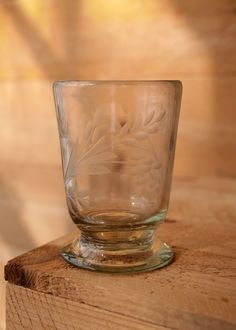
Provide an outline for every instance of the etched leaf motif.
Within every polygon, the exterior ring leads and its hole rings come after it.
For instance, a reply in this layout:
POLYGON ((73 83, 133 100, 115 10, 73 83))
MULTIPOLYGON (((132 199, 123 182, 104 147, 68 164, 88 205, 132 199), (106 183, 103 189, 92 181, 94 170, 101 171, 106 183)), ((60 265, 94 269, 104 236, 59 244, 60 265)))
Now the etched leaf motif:
MULTIPOLYGON (((153 107, 143 114, 138 113, 138 114, 134 120, 133 125, 131 125, 129 129, 127 129, 128 125, 128 121, 125 125, 124 124, 125 128, 122 127, 120 131, 126 130, 126 134, 129 139, 143 140, 147 138, 149 134, 152 134, 157 132, 160 127, 163 120, 165 116, 166 112, 163 108, 162 110, 162 105, 158 104, 158 105, 153 107)), ((127 137, 125 141, 129 144, 131 144, 131 140, 127 140, 127 137)))
POLYGON ((87 191, 89 190, 79 190, 77 194, 80 198, 84 198, 88 197, 89 192, 87 191))
MULTIPOLYGON (((71 180, 74 176, 91 175, 106 175, 125 167, 125 173, 120 174, 124 176, 129 174, 135 178, 137 185, 141 185, 145 183, 152 189, 157 189, 160 175, 161 163, 149 137, 152 134, 157 133, 165 117, 166 113, 161 104, 158 104, 149 108, 148 111, 137 113, 133 121, 129 118, 123 119, 114 123, 115 129, 111 131, 110 126, 110 122, 102 117, 100 111, 96 110, 94 116, 87 121, 82 134, 84 141, 83 147, 78 144, 73 147, 69 158, 65 176, 67 181, 71 180), (131 151, 126 158, 120 158, 119 152, 125 145, 126 150, 131 151)), ((81 199, 87 198, 83 193, 78 196, 81 199)))
POLYGON ((107 174, 111 172, 108 166, 109 162, 110 161, 116 158, 116 155, 109 151, 104 151, 107 149, 106 140, 104 136, 103 136, 94 144, 83 154, 79 157, 75 151, 72 154, 70 158, 66 175, 67 179, 77 175, 98 175, 107 174))
POLYGON ((167 111, 163 110, 158 113, 156 112, 153 117, 151 121, 150 121, 148 125, 146 125, 146 131, 151 134, 156 132, 159 128, 161 124, 161 121, 164 119, 166 112, 167 111))
POLYGON ((106 127, 105 125, 100 125, 96 127, 95 128, 93 131, 93 132, 91 140, 92 143, 96 143, 104 134, 104 129, 105 131, 106 127))
POLYGON ((155 109, 153 109, 150 111, 149 112, 144 120, 144 125, 146 125, 150 123, 153 118, 155 113, 155 109))
POLYGON ((141 140, 145 139, 148 135, 148 133, 141 131, 136 133, 135 134, 134 132, 133 137, 139 140, 141 140))
POLYGON ((90 122, 88 122, 84 130, 84 138, 85 140, 89 140, 92 130, 92 123, 90 122))

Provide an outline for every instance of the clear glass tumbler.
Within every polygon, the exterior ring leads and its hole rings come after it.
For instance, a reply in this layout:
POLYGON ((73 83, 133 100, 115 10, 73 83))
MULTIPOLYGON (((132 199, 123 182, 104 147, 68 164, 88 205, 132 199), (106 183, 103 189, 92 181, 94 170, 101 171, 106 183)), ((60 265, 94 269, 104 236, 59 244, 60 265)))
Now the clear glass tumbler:
POLYGON ((79 229, 78 238, 69 245, 63 248, 61 255, 69 262, 79 267, 95 270, 115 272, 130 272, 147 271, 167 265, 173 258, 173 253, 170 247, 156 238, 156 229, 163 221, 167 212, 171 183, 179 113, 182 90, 182 84, 178 81, 59 81, 54 84, 54 92, 60 140, 65 187, 68 207, 72 219, 79 229))

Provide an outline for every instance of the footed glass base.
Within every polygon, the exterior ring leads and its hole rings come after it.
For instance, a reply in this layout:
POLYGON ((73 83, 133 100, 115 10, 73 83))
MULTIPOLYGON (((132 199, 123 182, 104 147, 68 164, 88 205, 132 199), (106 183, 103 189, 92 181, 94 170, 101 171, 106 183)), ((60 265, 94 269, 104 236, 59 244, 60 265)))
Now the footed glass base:
POLYGON ((118 273, 127 273, 144 272, 149 271, 166 266, 173 260, 174 254, 171 248, 165 243, 154 237, 154 230, 141 230, 133 232, 103 232, 88 234, 82 233, 80 238, 75 240, 70 244, 63 248, 60 253, 63 258, 72 265, 82 268, 98 271, 118 273))

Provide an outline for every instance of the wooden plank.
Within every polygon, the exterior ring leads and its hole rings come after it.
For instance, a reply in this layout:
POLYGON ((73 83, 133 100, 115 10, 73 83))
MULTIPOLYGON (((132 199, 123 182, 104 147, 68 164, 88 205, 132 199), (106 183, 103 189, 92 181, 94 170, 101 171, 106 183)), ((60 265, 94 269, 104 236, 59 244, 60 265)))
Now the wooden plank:
POLYGON ((136 318, 132 318, 114 313, 92 306, 62 298, 38 292, 7 283, 6 305, 7 310, 6 317, 7 330, 19 330, 27 328, 32 329, 39 330, 43 329, 52 330, 58 329, 63 330, 73 329, 86 330, 102 330, 106 329, 123 330, 127 329, 134 330, 168 330, 169 328, 163 327, 152 323, 139 320, 138 315, 136 318))
MULTIPOLYGON (((119 276, 107 274, 96 274, 81 270, 73 269, 56 256, 52 259, 44 257, 44 262, 23 266, 15 263, 14 267, 9 267, 7 271, 12 277, 8 277, 8 281, 12 281, 26 287, 55 296, 59 296, 74 301, 82 303, 134 318, 138 316, 144 322, 149 322, 177 329, 232 329, 236 327, 235 310, 236 303, 235 294, 235 260, 216 256, 208 253, 188 253, 188 251, 177 251, 177 259, 173 265, 165 269, 147 274, 119 276)), ((45 248, 45 255, 58 254, 58 249, 51 253, 53 246, 45 248)), ((36 261, 39 257, 35 253, 36 261)))
POLYGON ((177 329, 232 329, 236 327, 236 265, 235 254, 228 252, 236 246, 235 240, 236 226, 235 222, 236 208, 235 202, 236 188, 235 181, 215 179, 196 179, 183 182, 176 182, 173 191, 172 204, 168 219, 159 232, 159 236, 175 247, 176 259, 173 264, 158 271, 134 275, 120 275, 96 273, 77 269, 66 263, 58 255, 58 249, 78 233, 58 240, 11 260, 6 267, 6 278, 9 282, 37 291, 99 308, 133 318, 139 317, 141 321, 177 329))

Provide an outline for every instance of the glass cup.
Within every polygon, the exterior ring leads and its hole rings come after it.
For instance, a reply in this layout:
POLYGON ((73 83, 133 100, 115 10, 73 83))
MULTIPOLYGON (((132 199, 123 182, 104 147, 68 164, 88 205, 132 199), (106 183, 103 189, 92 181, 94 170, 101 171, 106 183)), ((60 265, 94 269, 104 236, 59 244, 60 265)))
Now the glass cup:
POLYGON ((69 212, 72 219, 79 229, 78 238, 62 249, 61 254, 65 260, 76 266, 93 270, 116 272, 135 272, 146 271, 165 266, 173 260, 173 251, 168 245, 160 241, 156 235, 156 229, 163 221, 167 212, 171 183, 180 105, 182 90, 182 85, 180 81, 59 81, 54 84, 54 92, 58 123, 66 195, 69 212))

